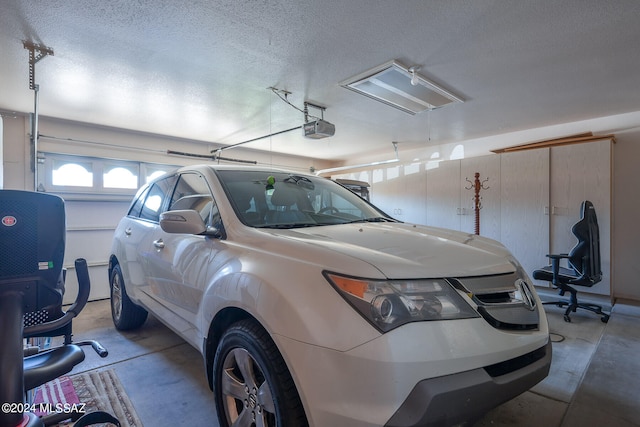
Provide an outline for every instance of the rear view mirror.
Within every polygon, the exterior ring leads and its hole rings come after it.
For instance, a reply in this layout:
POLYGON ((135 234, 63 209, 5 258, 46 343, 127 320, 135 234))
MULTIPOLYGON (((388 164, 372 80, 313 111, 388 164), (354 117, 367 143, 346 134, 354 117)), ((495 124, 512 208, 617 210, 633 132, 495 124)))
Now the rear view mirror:
POLYGON ((163 231, 169 233, 192 234, 201 234, 207 231, 207 228, 198 211, 186 209, 188 210, 178 210, 166 211, 160 215, 160 225, 163 231))

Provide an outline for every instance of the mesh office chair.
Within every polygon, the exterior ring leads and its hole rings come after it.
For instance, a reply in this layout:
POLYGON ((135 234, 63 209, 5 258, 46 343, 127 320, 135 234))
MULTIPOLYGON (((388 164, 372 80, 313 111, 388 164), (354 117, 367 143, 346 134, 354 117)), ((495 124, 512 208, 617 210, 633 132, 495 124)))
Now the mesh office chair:
MULTIPOLYGON (((64 273, 63 264, 66 230, 64 204, 62 199, 51 194, 12 190, 0 190, 0 326, 0 402, 22 407, 26 390, 32 389, 71 371, 73 367, 85 359, 84 351, 78 346, 89 344, 103 357, 107 355, 106 350, 95 341, 71 343, 71 320, 78 315, 88 300, 90 285, 86 261, 78 258, 75 263, 79 289, 76 301, 65 311, 61 310, 64 291, 64 273), (30 337, 52 337, 65 336, 63 345, 26 356, 22 339, 30 337)), ((70 417, 78 420, 75 425, 80 426, 101 422, 111 422, 119 426, 118 420, 109 414, 102 412, 84 414, 53 414, 49 417, 39 418, 32 413, 9 412, 1 411, 0 416, 0 426, 18 426, 35 427, 55 424, 70 417)))
POLYGON ((568 306, 563 316, 565 321, 570 322, 570 313, 575 312, 579 308, 591 311, 601 316, 602 322, 608 322, 609 314, 602 311, 602 305, 578 302, 576 289, 572 285, 590 287, 600 282, 602 278, 600 254, 599 229, 594 206, 590 201, 586 200, 581 204, 581 218, 571 229, 578 241, 568 254, 548 254, 551 264, 533 272, 534 279, 550 281, 559 291, 559 295, 564 296, 567 291, 571 294, 569 300, 564 300, 544 302, 544 304, 554 304, 560 307, 568 306), (561 267, 559 262, 563 259, 567 259, 568 267, 561 267))

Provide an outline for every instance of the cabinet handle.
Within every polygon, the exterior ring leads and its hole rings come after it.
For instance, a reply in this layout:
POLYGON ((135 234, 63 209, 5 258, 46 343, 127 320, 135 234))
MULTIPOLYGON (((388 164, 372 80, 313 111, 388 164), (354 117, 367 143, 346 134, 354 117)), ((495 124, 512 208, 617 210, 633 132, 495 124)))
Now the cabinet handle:
POLYGON ((569 210, 567 207, 553 206, 551 209, 551 215, 558 216, 565 216, 569 215, 569 210))

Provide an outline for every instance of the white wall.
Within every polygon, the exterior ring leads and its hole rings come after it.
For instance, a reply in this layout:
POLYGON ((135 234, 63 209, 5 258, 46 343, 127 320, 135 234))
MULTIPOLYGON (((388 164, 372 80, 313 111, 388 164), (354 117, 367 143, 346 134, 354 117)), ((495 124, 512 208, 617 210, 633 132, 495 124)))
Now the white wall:
POLYGON ((9 189, 33 189, 33 182, 27 183, 28 174, 30 173, 30 169, 28 165, 29 157, 28 119, 26 116, 10 117, 3 118, 3 180, 4 188, 9 189))

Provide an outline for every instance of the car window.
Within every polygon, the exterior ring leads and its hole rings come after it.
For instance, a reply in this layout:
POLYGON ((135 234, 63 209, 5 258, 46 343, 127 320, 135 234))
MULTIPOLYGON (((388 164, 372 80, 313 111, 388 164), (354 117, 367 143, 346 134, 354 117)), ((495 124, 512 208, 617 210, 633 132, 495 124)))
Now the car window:
POLYGON ((149 190, 149 187, 145 187, 141 192, 138 192, 137 196, 132 205, 128 213, 129 216, 138 217, 139 217, 144 201, 149 190))
POLYGON ((149 189, 141 207, 139 217, 142 219, 158 222, 159 220, 159 216, 162 212, 166 204, 165 200, 173 188, 176 180, 176 176, 171 176, 155 182, 149 189))
POLYGON ((228 170, 218 170, 216 172, 237 215, 244 224, 256 227, 289 228, 341 224, 352 222, 395 221, 383 212, 349 190, 336 183, 325 178, 281 172, 252 170, 248 171, 228 170))
POLYGON ((201 175, 194 173, 183 173, 179 178, 170 203, 169 210, 178 210, 189 209, 197 211, 199 213, 206 225, 216 225, 219 221, 219 213, 209 188, 205 180, 201 175))

